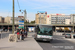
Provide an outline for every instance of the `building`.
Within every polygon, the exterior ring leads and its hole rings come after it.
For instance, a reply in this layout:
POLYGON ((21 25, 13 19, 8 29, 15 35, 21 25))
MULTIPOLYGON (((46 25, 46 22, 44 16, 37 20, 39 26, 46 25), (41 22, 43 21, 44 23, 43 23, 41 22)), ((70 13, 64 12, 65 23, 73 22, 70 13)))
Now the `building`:
MULTIPOLYGON (((14 22, 15 24, 19 24, 19 21, 24 21, 24 17, 22 16, 17 16, 19 17, 14 17, 14 22)), ((13 21, 13 17, 11 17, 11 20, 10 22, 12 25, 13 21)))
POLYGON ((11 18, 12 17, 7 16, 6 18, 5 16, 5 21, 6 23, 10 24, 11 18))
POLYGON ((46 24, 46 23, 47 19, 46 21, 47 12, 44 11, 44 12, 39 11, 36 15, 35 22, 35 24, 46 24))
POLYGON ((0 23, 5 23, 4 20, 5 20, 4 17, 0 16, 0 23))
POLYGON ((54 14, 56 15, 51 14, 51 24, 70 24, 71 20, 71 19, 70 15, 60 14, 54 14))
POLYGON ((26 22, 29 22, 28 18, 27 20, 26 18, 26 22))
POLYGON ((46 21, 47 19, 46 24, 51 24, 51 14, 47 14, 46 19, 46 21))
POLYGON ((75 14, 71 14, 71 24, 75 24, 75 14))
POLYGON ((35 23, 38 24, 71 24, 71 16, 70 15, 60 14, 48 14, 42 13, 38 13, 37 12, 36 17, 35 23))

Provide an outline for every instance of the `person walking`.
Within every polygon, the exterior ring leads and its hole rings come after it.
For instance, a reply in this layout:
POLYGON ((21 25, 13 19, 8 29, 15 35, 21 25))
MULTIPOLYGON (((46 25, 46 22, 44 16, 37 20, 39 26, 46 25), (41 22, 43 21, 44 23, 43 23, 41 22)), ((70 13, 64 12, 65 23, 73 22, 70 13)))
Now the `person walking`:
POLYGON ((20 36, 21 40, 24 40, 24 30, 22 29, 20 34, 22 35, 20 36))
POLYGON ((18 29, 17 32, 17 38, 20 39, 20 33, 18 29))
POLYGON ((25 30, 25 37, 27 37, 27 30, 25 30))

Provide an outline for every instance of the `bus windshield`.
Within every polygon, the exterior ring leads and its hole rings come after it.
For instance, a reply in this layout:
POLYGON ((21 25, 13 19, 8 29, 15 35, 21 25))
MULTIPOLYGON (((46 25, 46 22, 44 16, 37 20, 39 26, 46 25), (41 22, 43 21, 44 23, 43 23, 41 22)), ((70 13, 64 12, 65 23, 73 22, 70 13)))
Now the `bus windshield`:
POLYGON ((52 26, 40 25, 38 26, 37 27, 37 34, 42 35, 52 35, 53 31, 52 30, 52 26))

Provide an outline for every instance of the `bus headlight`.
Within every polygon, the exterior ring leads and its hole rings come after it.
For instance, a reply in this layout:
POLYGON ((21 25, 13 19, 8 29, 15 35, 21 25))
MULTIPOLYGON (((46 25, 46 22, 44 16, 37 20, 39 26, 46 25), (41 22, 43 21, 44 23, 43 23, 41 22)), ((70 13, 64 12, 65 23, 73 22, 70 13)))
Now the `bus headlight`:
POLYGON ((42 36, 38 35, 37 34, 37 38, 40 38, 42 36))

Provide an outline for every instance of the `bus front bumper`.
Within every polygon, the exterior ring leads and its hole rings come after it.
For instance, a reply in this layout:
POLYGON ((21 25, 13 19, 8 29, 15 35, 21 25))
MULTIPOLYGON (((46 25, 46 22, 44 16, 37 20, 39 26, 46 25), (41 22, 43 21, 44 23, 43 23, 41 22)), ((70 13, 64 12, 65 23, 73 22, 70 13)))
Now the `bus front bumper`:
POLYGON ((42 38, 36 38, 36 40, 45 41, 52 41, 54 39, 42 38))

